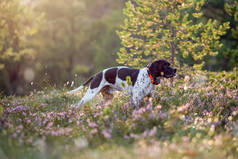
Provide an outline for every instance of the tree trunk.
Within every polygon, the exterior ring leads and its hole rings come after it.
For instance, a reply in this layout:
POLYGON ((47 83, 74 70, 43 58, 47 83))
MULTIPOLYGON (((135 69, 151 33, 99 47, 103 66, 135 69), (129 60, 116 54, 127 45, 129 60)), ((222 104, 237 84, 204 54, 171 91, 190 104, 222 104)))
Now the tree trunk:
MULTIPOLYGON (((171 47, 171 62, 173 66, 175 63, 174 61, 175 57, 175 52, 176 50, 174 41, 173 41, 170 43, 171 47)), ((171 30, 172 33, 171 36, 173 39, 175 36, 175 29, 172 25, 171 30)))
MULTIPOLYGON (((174 64, 175 50, 175 46, 174 42, 171 42, 171 62, 174 67, 175 62, 174 64)), ((173 86, 173 76, 170 80, 171 86, 172 88, 173 86)))
POLYGON ((175 64, 174 60, 175 56, 175 46, 174 42, 171 42, 171 62, 173 66, 175 64))
MULTIPOLYGON (((171 62, 174 67, 175 61, 175 53, 176 49, 175 46, 175 42, 173 41, 170 43, 171 47, 171 62)), ((171 36, 173 39, 176 35, 175 34, 175 29, 172 25, 171 30, 172 33, 171 36)), ((173 86, 173 76, 170 81, 172 88, 173 86)))
POLYGON ((73 17, 70 22, 71 22, 71 40, 70 38, 71 44, 71 49, 72 47, 71 53, 70 53, 68 58, 69 62, 68 71, 68 81, 71 82, 73 81, 73 71, 72 73, 73 69, 74 55, 76 54, 76 50, 75 45, 76 45, 75 32, 76 32, 75 25, 75 21, 73 17))
POLYGON ((71 83, 73 80, 73 71, 72 73, 73 69, 73 55, 69 57, 69 65, 67 71, 68 69, 67 73, 68 71, 68 81, 71 83))

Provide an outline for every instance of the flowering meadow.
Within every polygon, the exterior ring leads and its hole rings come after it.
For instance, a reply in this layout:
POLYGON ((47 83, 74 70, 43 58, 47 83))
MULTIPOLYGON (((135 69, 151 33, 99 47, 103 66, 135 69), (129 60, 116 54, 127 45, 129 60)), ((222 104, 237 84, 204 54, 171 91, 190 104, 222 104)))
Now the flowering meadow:
POLYGON ((34 91, 30 95, 22 97, 8 96, 10 97, 1 97, 0 110, 0 158, 3 159, 26 159, 32 158, 37 159, 47 158, 48 159, 105 159, 109 158, 116 159, 132 158, 139 159, 172 159, 177 158, 190 159, 200 159, 205 158, 214 159, 238 159, 238 73, 236 69, 231 72, 203 72, 187 70, 179 71, 179 75, 171 81, 169 80, 163 80, 157 88, 154 98, 146 99, 140 108, 136 108, 130 104, 129 98, 120 93, 115 93, 113 101, 104 103, 100 94, 78 111, 74 106, 80 99, 85 92, 79 92, 75 95, 70 95, 66 94, 67 89, 61 90, 52 89, 43 91, 34 91))

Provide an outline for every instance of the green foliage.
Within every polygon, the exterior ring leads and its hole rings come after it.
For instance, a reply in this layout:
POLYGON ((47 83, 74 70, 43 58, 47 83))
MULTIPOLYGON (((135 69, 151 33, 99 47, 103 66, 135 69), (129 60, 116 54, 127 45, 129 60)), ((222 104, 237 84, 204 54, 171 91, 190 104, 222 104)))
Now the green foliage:
POLYGON ((156 58, 172 59, 174 53, 175 64, 186 64, 190 65, 206 63, 203 69, 210 70, 230 70, 237 65, 238 58, 236 33, 237 31, 236 0, 227 1, 219 0, 199 1, 165 1, 161 2, 157 1, 139 1, 133 0, 129 2, 124 10, 126 18, 121 30, 118 33, 122 41, 122 49, 119 38, 114 31, 119 30, 124 18, 121 10, 126 1, 116 0, 112 1, 104 0, 99 1, 87 0, 58 0, 57 2, 45 0, 0 0, 0 94, 15 94, 19 95, 28 94, 30 90, 39 89, 44 89, 49 86, 61 87, 63 85, 71 86, 79 84, 94 73, 108 67, 115 65, 116 53, 118 51, 118 61, 121 63, 127 63, 131 66, 139 67, 144 66, 156 58), (223 22, 230 21, 231 29, 223 36, 224 31, 227 27, 223 22), (221 43, 216 41, 222 41, 224 47, 220 48, 221 43), (224 8, 224 6, 230 15, 229 17, 224 8), (209 56, 215 54, 219 52, 217 56, 209 56))
MULTIPOLYGON (((86 20, 85 14, 87 5, 85 1, 70 0, 70 1, 59 0, 57 3, 53 3, 47 0, 42 0, 37 7, 37 12, 45 12, 45 18, 44 25, 40 29, 37 35, 32 38, 32 45, 37 49, 39 53, 37 57, 37 67, 35 68, 38 73, 39 77, 49 78, 50 81, 56 82, 59 77, 61 82, 72 81, 74 68, 74 61, 81 57, 82 61, 86 60, 87 56, 83 56, 83 53, 78 53, 81 51, 87 53, 84 46, 88 41, 88 39, 85 31, 88 26, 88 22, 86 20), (45 76, 45 72, 47 72, 47 76, 45 76)), ((76 71, 81 70, 77 68, 76 71)))
POLYGON ((136 67, 145 65, 155 59, 161 59, 161 58, 169 60, 173 63, 178 64, 178 63, 182 64, 185 58, 189 57, 193 59, 196 68, 201 68, 204 64, 203 59, 208 55, 214 56, 222 46, 222 44, 219 40, 221 36, 225 34, 227 29, 229 29, 229 23, 218 24, 216 20, 210 19, 206 21, 202 20, 202 15, 201 9, 205 2, 204 0, 194 1, 189 0, 183 1, 178 0, 164 1, 151 0, 147 1, 139 0, 127 1, 124 11, 126 18, 122 27, 121 25, 121 31, 117 32, 122 41, 121 43, 123 46, 118 53, 118 57, 117 62, 123 64, 127 64, 131 66, 136 66, 136 67))
MULTIPOLYGON (((238 2, 237 0, 234 0, 230 1, 226 3, 225 4, 225 9, 228 14, 233 17, 233 18, 235 22, 235 24, 234 24, 232 29, 231 27, 232 36, 237 42, 238 38, 238 2)), ((233 66, 237 67, 238 59, 238 48, 237 43, 236 43, 233 48, 227 48, 226 52, 226 56, 229 56, 231 59, 231 61, 230 61, 233 66)))
POLYGON ((0 20, 0 90, 4 94, 14 94, 21 95, 29 93, 30 90, 36 89, 43 89, 50 86, 63 86, 64 84, 71 85, 72 82, 78 85, 89 76, 97 71, 115 64, 115 54, 118 50, 120 46, 119 39, 115 32, 119 27, 122 21, 122 12, 121 10, 123 2, 119 0, 112 2, 105 0, 96 2, 91 0, 58 0, 57 3, 52 1, 44 0, 24 1, 26 0, 2 0, 0 3, 0 9, 1 13, 0 20), (30 74, 30 78, 24 77, 30 74))
MULTIPOLYGON (((208 2, 207 0, 203 8, 203 14, 204 12, 203 18, 208 19, 212 19, 216 20, 219 24, 221 24, 225 22, 230 22, 230 28, 226 33, 226 34, 221 37, 221 42, 223 43, 223 47, 219 50, 219 52, 217 56, 207 56, 205 59, 205 66, 202 68, 205 70, 213 71, 228 70, 232 70, 237 64, 237 54, 238 56, 236 49, 238 45, 238 40, 233 38, 231 29, 232 30, 237 24, 237 22, 235 22, 234 18, 230 16, 229 15, 226 11, 225 8, 226 3, 232 4, 233 2, 234 1, 214 0, 209 0, 208 2)), ((194 62, 189 59, 188 58, 186 62, 187 62, 191 64, 194 62)))
POLYGON ((5 89, 6 92, 11 93, 15 92, 17 88, 15 83, 19 82, 24 77, 20 73, 25 66, 29 65, 31 61, 35 58, 36 52, 29 44, 28 40, 30 36, 34 35, 37 31, 43 15, 33 13, 34 7, 30 5, 26 6, 22 1, 18 0, 12 0, 10 1, 6 0, 2 0, 0 3, 0 10, 1 14, 0 19, 0 82, 1 82, 0 86, 1 90, 5 89))
POLYGON ((90 46, 93 55, 92 57, 94 65, 97 66, 94 70, 97 71, 101 71, 101 70, 106 68, 107 67, 112 67, 112 65, 115 65, 116 53, 119 50, 120 46, 120 40, 117 35, 116 36, 115 30, 119 29, 120 24, 123 22, 122 10, 116 10, 111 12, 110 16, 108 15, 100 19, 94 23, 90 29, 91 34, 90 32, 91 39, 93 39, 90 46))
POLYGON ((86 0, 71 0, 67 1, 63 0, 58 0, 57 3, 53 3, 47 0, 43 0, 38 6, 38 12, 45 12, 45 23, 36 36, 32 40, 33 46, 38 50, 37 63, 38 67, 34 68, 37 70, 39 77, 49 78, 49 80, 57 84, 61 85, 67 81, 71 82, 75 79, 74 75, 78 75, 80 79, 84 78, 101 69, 110 66, 114 63, 114 57, 112 53, 119 48, 119 40, 115 33, 117 27, 121 21, 120 2, 119 5, 115 5, 104 0, 100 3, 86 0), (106 9, 104 13, 104 5, 108 5, 107 11, 106 9), (45 72, 47 72, 47 76, 45 76, 45 72), (82 69, 86 67, 88 69, 82 69))
MULTIPOLYGON (((238 22, 238 2, 237 0, 233 0, 231 1, 226 3, 225 5, 225 9, 230 16, 234 16, 233 17, 236 22, 238 22)), ((234 29, 233 27, 231 30, 232 32, 232 36, 236 39, 238 39, 238 25, 236 25, 234 29)))
POLYGON ((127 85, 132 86, 132 83, 131 78, 132 77, 128 76, 126 78, 127 83, 126 81, 127 85))

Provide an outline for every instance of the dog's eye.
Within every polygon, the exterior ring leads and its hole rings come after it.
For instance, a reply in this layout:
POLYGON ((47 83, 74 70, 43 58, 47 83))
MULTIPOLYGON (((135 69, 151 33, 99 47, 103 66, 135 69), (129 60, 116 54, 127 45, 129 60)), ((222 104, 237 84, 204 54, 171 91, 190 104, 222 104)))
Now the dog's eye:
POLYGON ((170 64, 169 63, 165 63, 164 66, 164 67, 168 67, 170 64))

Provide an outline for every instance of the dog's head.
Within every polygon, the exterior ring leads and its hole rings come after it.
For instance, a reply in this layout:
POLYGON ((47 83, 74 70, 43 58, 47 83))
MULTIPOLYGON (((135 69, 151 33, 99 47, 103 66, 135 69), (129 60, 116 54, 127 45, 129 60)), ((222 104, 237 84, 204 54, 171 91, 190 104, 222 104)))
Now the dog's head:
POLYGON ((156 78, 156 77, 160 77, 171 78, 176 75, 176 69, 172 67, 171 67, 169 62, 165 60, 158 60, 154 62, 149 66, 150 73, 151 71, 152 76, 156 78))

